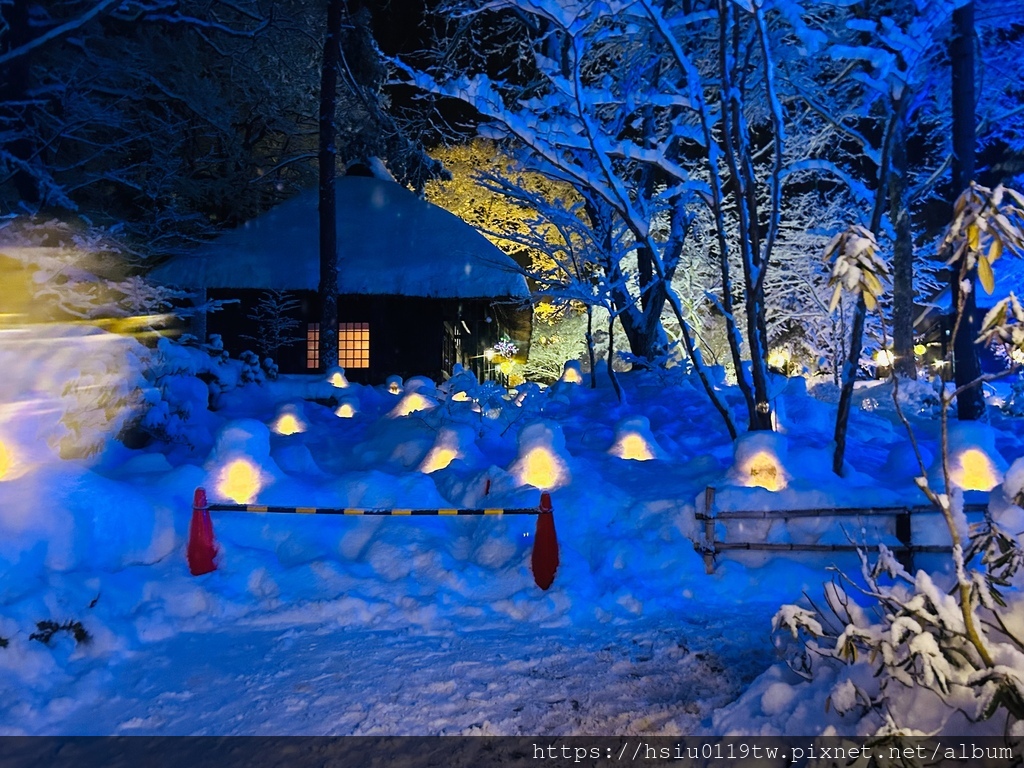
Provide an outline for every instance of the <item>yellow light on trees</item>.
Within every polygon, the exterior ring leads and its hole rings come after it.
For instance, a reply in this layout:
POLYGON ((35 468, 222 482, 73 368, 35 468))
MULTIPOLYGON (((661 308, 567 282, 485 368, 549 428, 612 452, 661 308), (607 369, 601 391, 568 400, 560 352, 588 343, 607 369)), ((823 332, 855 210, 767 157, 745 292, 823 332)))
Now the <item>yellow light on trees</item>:
POLYGON ((914 345, 914 351, 915 355, 922 356, 926 353, 927 349, 926 345, 920 344, 914 345))
POLYGON ((777 348, 770 351, 767 360, 769 367, 779 370, 785 370, 790 362, 790 356, 789 351, 783 348, 777 348))
POLYGON ((247 459, 236 459, 225 466, 221 471, 218 479, 217 490, 220 495, 230 499, 239 504, 246 504, 252 502, 256 497, 262 486, 259 468, 247 459))
POLYGON ((895 358, 891 350, 887 349, 882 349, 875 353, 875 361, 879 366, 888 367, 892 366, 895 358))

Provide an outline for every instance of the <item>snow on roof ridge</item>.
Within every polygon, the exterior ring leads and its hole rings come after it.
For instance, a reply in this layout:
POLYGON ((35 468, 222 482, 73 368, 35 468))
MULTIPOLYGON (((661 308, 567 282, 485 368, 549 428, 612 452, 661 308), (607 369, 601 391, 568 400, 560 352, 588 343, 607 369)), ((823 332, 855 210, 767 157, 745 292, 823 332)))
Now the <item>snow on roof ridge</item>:
MULTIPOLYGON (((340 176, 337 187, 339 268, 339 291, 344 294, 399 295, 438 298, 529 297, 527 284, 515 262, 459 217, 422 199, 398 184, 370 177, 340 176)), ((212 242, 154 269, 151 276, 157 281, 189 287, 238 288, 317 289, 318 281, 317 190, 306 190, 236 229, 226 231, 212 242)))

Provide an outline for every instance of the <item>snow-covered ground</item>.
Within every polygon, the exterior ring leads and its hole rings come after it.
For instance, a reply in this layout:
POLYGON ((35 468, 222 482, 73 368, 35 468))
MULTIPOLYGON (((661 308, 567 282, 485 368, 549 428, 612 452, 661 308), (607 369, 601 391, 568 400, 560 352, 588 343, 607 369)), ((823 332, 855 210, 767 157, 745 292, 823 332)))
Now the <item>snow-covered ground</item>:
MULTIPOLYGON (((831 475, 832 387, 824 382, 809 393, 803 379, 777 382, 781 438, 771 438, 785 488, 775 493, 743 487, 742 466, 758 452, 748 444, 737 452, 704 395, 683 377, 665 373, 624 376, 625 400, 619 404, 605 379, 596 391, 576 384, 520 388, 516 395, 457 376, 441 390, 425 380, 404 381, 399 392, 303 377, 239 386, 219 394, 217 411, 205 411, 206 389, 186 368, 172 387, 190 410, 173 443, 131 450, 108 438, 97 455, 63 460, 46 444, 67 409, 57 396, 63 383, 8 345, 3 362, 9 374, 0 426, 6 472, 0 483, 0 701, 0 732, 7 734, 411 734, 682 734, 846 732, 840 714, 825 711, 826 688, 809 688, 776 663, 770 620, 781 605, 820 593, 828 562, 855 569, 853 554, 721 557, 712 576, 691 542, 702 532, 693 515, 706 486, 716 486, 724 503, 771 508, 923 502, 910 477, 909 450, 882 383, 863 386, 851 421, 848 477, 831 475), (193 578, 184 558, 194 490, 205 486, 212 500, 312 507, 534 507, 541 486, 550 487, 562 561, 551 589, 540 591, 530 574, 533 516, 389 517, 212 512, 219 554, 216 572, 193 578), (46 645, 34 637, 48 620, 61 626, 46 645)), ((1024 429, 996 412, 986 438, 1001 470, 1024 453, 1024 429)), ((924 414, 913 417, 925 455, 937 456, 937 421, 924 414)), ((817 541, 850 533, 813 524, 806 532, 817 541)), ((723 388, 739 411, 739 393, 723 388)), ((116 391, 119 382, 94 380, 116 391)))

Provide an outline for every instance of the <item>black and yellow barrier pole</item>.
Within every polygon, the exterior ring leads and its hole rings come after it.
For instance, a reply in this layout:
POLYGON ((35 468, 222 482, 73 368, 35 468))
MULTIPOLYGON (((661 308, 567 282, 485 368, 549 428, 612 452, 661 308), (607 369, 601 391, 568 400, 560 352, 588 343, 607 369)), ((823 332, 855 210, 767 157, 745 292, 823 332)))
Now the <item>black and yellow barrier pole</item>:
POLYGON ((207 567, 201 574, 214 570, 213 557, 216 552, 209 512, 243 512, 265 514, 293 514, 359 516, 477 516, 534 515, 538 517, 531 560, 535 583, 546 591, 553 582, 559 562, 558 544, 553 519, 553 512, 549 493, 542 491, 539 507, 529 508, 365 508, 282 506, 275 505, 207 503, 205 489, 197 488, 194 495, 193 518, 188 547, 190 567, 194 575, 200 575, 192 565, 197 553, 207 567), (196 525, 197 519, 203 525, 196 525))

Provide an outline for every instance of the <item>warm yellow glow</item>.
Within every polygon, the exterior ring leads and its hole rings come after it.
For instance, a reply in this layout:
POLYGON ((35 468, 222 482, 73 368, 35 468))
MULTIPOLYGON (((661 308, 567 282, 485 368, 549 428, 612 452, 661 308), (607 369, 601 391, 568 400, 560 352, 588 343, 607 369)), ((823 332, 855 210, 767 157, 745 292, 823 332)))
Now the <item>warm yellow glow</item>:
POLYGON ((750 457, 741 473, 741 477, 749 477, 745 484, 749 487, 762 487, 770 491, 777 491, 786 487, 786 482, 775 456, 765 451, 760 451, 750 457))
POLYGON ((427 455, 419 468, 421 472, 428 474, 445 468, 455 459, 459 457, 458 451, 448 447, 434 446, 427 455))
POLYGON ((777 348, 770 351, 768 357, 767 362, 769 366, 776 369, 783 370, 787 367, 790 362, 790 355, 787 349, 777 348))
POLYGON ((519 479, 521 483, 528 484, 542 490, 550 490, 560 483, 564 471, 561 461, 548 449, 543 447, 534 447, 523 457, 519 479))
POLYGON ((971 448, 960 453, 950 470, 950 478, 953 483, 964 490, 970 490, 989 491, 1001 482, 997 472, 990 458, 982 450, 971 448))
POLYGON ((926 353, 927 349, 925 345, 921 344, 914 345, 914 351, 915 355, 922 356, 926 353))
POLYGON ((583 381, 579 371, 573 367, 565 367, 560 381, 573 384, 581 384, 583 381))
POLYGON ((397 395, 401 393, 401 387, 395 382, 391 382, 388 386, 388 391, 392 394, 397 395))
POLYGON ((245 459, 236 459, 223 468, 219 476, 217 488, 220 495, 230 499, 239 504, 249 503, 255 499, 262 486, 259 469, 251 462, 245 459))
POLYGON ((406 416, 412 413, 424 410, 432 407, 434 403, 418 392, 411 392, 403 398, 395 408, 391 412, 391 416, 406 416))
POLYGON ((8 475, 9 475, 13 466, 13 457, 9 448, 2 442, 0 442, 0 480, 8 479, 8 475))
POLYGON ((491 348, 487 348, 484 353, 485 360, 491 361, 494 359, 495 351, 491 348))
POLYGON ((451 399, 456 402, 465 402, 471 399, 465 391, 459 391, 453 395, 451 399))
POLYGON ((644 461, 654 459, 655 457, 645 439, 640 434, 634 433, 626 433, 621 436, 612 449, 612 453, 622 459, 644 461))
POLYGON ((349 386, 349 383, 344 375, 340 371, 336 371, 329 377, 328 381, 333 387, 340 388, 345 388, 349 386))
POLYGON ((875 362, 879 365, 885 367, 891 367, 894 362, 894 356, 891 350, 883 349, 875 353, 875 362))
POLYGON ((283 413, 273 425, 273 429, 277 434, 284 435, 290 435, 305 432, 305 426, 293 413, 283 413))
POLYGON ((355 408, 349 403, 342 403, 335 411, 335 415, 341 418, 352 418, 355 414, 355 408))
POLYGON ((508 375, 511 373, 515 365, 514 361, 504 361, 499 364, 499 369, 503 374, 508 375))

